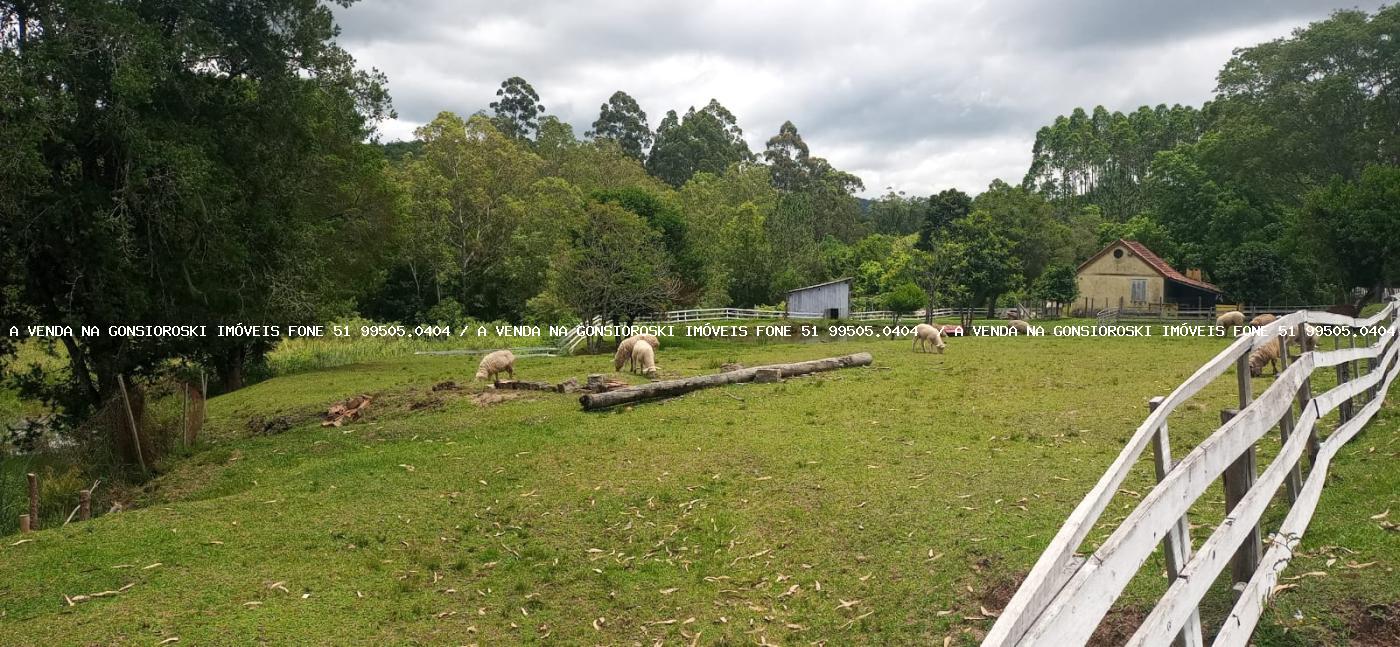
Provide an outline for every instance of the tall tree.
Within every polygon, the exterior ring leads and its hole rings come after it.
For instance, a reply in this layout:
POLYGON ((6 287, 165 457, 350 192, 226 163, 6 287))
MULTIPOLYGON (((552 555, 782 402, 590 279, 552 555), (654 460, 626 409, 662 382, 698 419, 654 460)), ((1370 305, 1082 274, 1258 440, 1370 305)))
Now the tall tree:
POLYGON ((919 238, 918 248, 929 252, 936 247, 938 239, 945 235, 952 223, 966 216, 971 211, 972 197, 957 189, 946 189, 929 197, 927 207, 918 230, 919 238))
POLYGON ((531 140, 537 135, 540 127, 540 119, 546 108, 540 101, 540 97, 533 87, 524 79, 518 76, 513 76, 504 81, 496 93, 498 100, 488 104, 494 112, 494 122, 497 129, 507 136, 519 140, 531 140))
POLYGON ((646 114, 632 97, 619 89, 609 98, 608 102, 601 105, 598 119, 592 123, 592 129, 586 135, 595 139, 615 141, 622 150, 630 156, 639 161, 645 160, 647 151, 651 145, 653 137, 648 125, 646 114))
POLYGON ((666 290, 667 265, 659 234, 645 223, 641 217, 613 204, 594 203, 588 207, 580 228, 574 232, 570 248, 559 256, 550 278, 550 290, 585 320, 601 315, 606 321, 618 317, 631 317, 651 313, 665 307, 669 297, 666 290))
POLYGON ((809 148, 791 121, 785 121, 780 128, 778 133, 767 141, 763 157, 772 170, 772 181, 779 190, 788 192, 805 190, 808 186, 811 173, 811 162, 809 148))
POLYGON ((455 114, 444 112, 414 133, 423 143, 421 153, 400 167, 398 175, 406 197, 406 210, 412 232, 410 265, 434 294, 429 303, 451 295, 473 316, 489 319, 516 314, 505 310, 502 299, 510 298, 507 281, 498 273, 513 249, 511 244, 527 214, 524 197, 538 179, 543 160, 519 143, 498 131, 487 118, 475 115, 465 122, 455 114))
MULTIPOLYGON (((342 313, 388 246, 350 242, 327 245, 326 240, 393 242, 382 152, 366 142, 375 121, 391 114, 381 74, 356 70, 353 58, 336 45, 333 15, 327 3, 285 0, 235 5, 77 1, 25 3, 22 29, 11 29, 15 15, 5 11, 0 53, 0 147, 7 151, 0 170, 0 258, 8 262, 0 292, 20 300, 39 320, 73 326, 142 323, 307 323, 342 313)), ((59 394, 63 412, 76 415, 113 394, 118 376, 155 371, 173 357, 200 358, 218 367, 230 388, 239 385, 243 368, 271 344, 268 340, 243 337, 179 340, 145 337, 71 336, 63 339, 70 368, 59 394)))
POLYGON ((753 156, 733 115, 714 98, 704 108, 698 111, 692 106, 682 118, 670 110, 657 128, 654 144, 647 159, 646 168, 656 177, 675 187, 681 186, 697 172, 721 174, 733 163, 751 161, 753 156))

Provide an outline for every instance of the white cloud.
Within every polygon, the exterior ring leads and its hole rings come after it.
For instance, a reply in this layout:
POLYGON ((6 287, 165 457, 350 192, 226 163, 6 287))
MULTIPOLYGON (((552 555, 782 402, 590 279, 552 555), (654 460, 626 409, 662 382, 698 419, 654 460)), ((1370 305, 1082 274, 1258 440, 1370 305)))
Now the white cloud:
POLYGON ((785 119, 795 123, 815 153, 862 177, 871 196, 890 186, 918 195, 953 186, 976 193, 996 178, 1018 183, 1026 169, 1036 129, 1078 106, 1128 111, 1145 104, 1200 104, 1211 96, 1216 74, 1233 49, 1288 35, 1292 29, 1326 16, 1333 8, 1313 0, 1095 0, 991 2, 912 2, 730 1, 693 3, 633 3, 620 0, 535 2, 458 2, 451 0, 388 0, 361 2, 337 13, 344 31, 339 41, 364 65, 385 71, 400 119, 381 125, 384 140, 411 138, 412 130, 444 109, 467 114, 486 108, 503 78, 519 75, 533 83, 549 113, 571 123, 579 134, 588 129, 601 103, 618 88, 637 98, 654 127, 669 108, 680 112, 716 97, 735 114, 756 152, 785 119))

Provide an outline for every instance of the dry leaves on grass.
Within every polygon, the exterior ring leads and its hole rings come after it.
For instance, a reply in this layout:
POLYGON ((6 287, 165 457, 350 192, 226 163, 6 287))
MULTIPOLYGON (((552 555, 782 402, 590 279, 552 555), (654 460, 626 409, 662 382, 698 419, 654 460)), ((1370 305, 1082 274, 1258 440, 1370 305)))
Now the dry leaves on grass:
POLYGON ((346 423, 359 419, 363 414, 364 410, 370 405, 372 398, 368 395, 357 395, 332 405, 324 416, 322 427, 339 427, 346 423))

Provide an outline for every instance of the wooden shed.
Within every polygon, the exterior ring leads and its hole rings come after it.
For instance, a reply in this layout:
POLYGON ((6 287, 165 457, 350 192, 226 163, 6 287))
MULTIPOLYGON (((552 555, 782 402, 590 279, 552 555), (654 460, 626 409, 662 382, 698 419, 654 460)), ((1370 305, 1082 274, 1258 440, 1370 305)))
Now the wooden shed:
POLYGON ((803 314, 815 314, 828 319, 842 319, 850 316, 850 293, 853 279, 849 277, 792 290, 787 293, 785 314, 795 314, 799 316, 803 314))
POLYGON ((1151 310, 1166 305, 1195 308, 1212 308, 1221 295, 1221 289, 1201 279, 1200 270, 1189 270, 1184 274, 1175 269, 1139 242, 1119 239, 1091 257, 1077 268, 1077 279, 1082 309, 1088 311, 1104 308, 1121 308, 1127 310, 1151 310))

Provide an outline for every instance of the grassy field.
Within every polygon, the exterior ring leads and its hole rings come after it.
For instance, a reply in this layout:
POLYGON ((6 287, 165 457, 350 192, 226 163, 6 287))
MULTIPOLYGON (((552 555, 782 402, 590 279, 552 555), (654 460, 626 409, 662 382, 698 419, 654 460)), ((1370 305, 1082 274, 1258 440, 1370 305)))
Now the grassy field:
MULTIPOLYGON (((750 365, 871 351, 876 365, 776 383, 731 386, 606 413, 584 414, 571 395, 430 389, 442 380, 469 380, 475 361, 459 357, 409 356, 279 377, 210 401, 206 443, 190 457, 170 464, 129 511, 0 543, 0 644, 200 644, 691 644, 943 644, 972 644, 1045 545, 1145 415, 1148 398, 1168 392, 1225 344, 1219 339, 964 338, 951 340, 947 355, 911 353, 908 340, 779 343, 691 341, 663 346, 658 360, 667 376, 709 373, 730 360, 750 365), (320 428, 317 414, 336 401, 361 392, 375 395, 368 419, 339 428, 320 428), (64 596, 119 591, 68 605, 64 596)), ((1289 583, 1256 636, 1260 645, 1360 643, 1395 631, 1400 534, 1385 530, 1372 515, 1400 516, 1400 412, 1388 406, 1370 429, 1342 451, 1289 583)), ((1206 435, 1234 398, 1228 375, 1171 418, 1173 443, 1183 449, 1206 435)), ((1161 557, 1154 557, 1106 623, 1105 640, 1140 616, 1143 605, 1163 589, 1161 557)), ((610 357, 521 359, 520 377, 555 381, 610 369, 610 357)), ((1089 542, 1101 541, 1151 484, 1150 463, 1143 462, 1089 542)), ((1217 486, 1197 506, 1198 540, 1220 519, 1222 497, 1217 486)), ((1224 592, 1207 608, 1207 622, 1217 619, 1224 592)))

